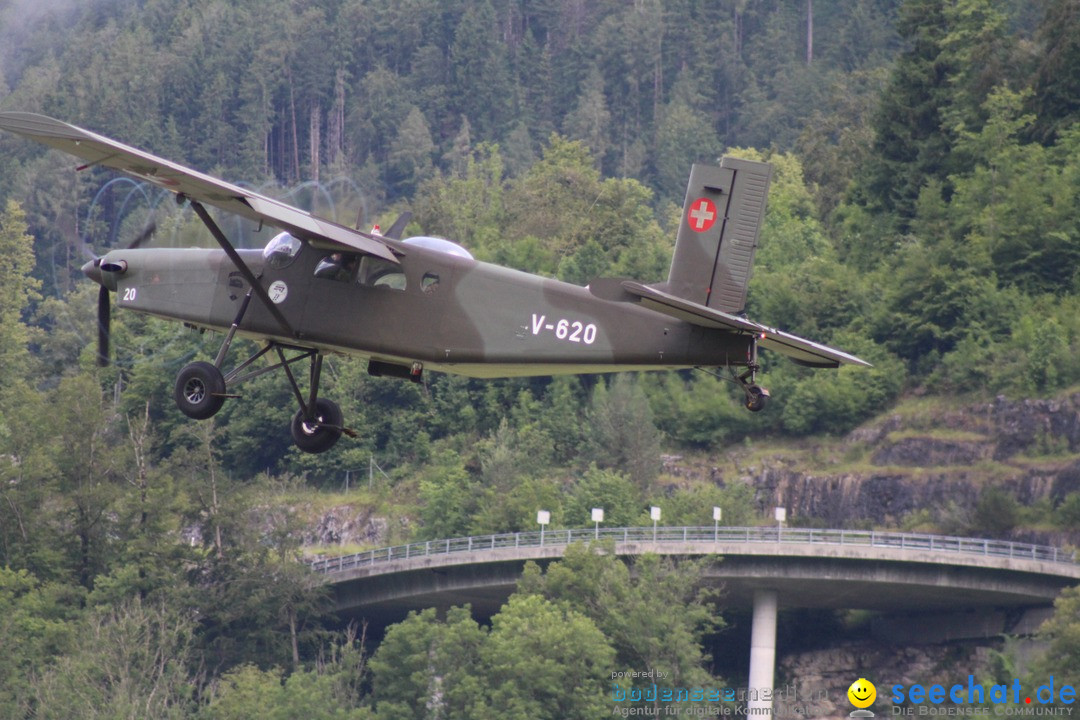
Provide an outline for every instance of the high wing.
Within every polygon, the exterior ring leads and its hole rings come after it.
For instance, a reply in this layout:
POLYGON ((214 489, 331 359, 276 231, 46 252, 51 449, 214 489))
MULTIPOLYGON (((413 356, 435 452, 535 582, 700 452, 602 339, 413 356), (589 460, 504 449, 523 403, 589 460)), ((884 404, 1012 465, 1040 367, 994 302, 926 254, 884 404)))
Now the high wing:
POLYGON ((307 212, 268 197, 212 177, 67 123, 38 114, 22 112, 0 112, 0 128, 29 138, 86 160, 84 167, 99 165, 113 169, 146 181, 156 186, 254 221, 281 228, 319 248, 369 254, 397 263, 397 258, 386 242, 373 236, 314 216, 307 212))
POLYGON ((649 286, 627 280, 620 283, 622 289, 639 300, 641 304, 654 310, 702 327, 717 328, 757 335, 759 346, 781 353, 800 364, 812 367, 835 368, 842 364, 851 364, 869 367, 871 365, 857 357, 833 348, 753 322, 736 315, 717 310, 683 299, 649 286))

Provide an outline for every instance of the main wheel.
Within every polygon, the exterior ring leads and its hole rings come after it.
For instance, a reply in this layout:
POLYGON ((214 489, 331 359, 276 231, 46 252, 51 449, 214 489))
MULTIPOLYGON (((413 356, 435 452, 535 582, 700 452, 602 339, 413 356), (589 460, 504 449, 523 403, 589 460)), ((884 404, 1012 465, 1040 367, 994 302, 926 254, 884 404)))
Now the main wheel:
POLYGON ((217 413, 224 404, 226 387, 224 379, 219 369, 210 363, 201 361, 188 364, 180 372, 177 377, 174 390, 174 399, 181 412, 193 419, 208 419, 217 413))
POLYGON ((756 385, 750 385, 746 387, 747 398, 746 398, 745 407, 752 412, 759 412, 764 408, 770 396, 768 390, 756 385))
POLYGON ((316 402, 313 421, 305 420, 303 410, 298 411, 293 417, 290 430, 295 444, 300 450, 310 453, 321 453, 334 446, 342 434, 343 430, 343 414, 337 403, 319 397, 316 402))

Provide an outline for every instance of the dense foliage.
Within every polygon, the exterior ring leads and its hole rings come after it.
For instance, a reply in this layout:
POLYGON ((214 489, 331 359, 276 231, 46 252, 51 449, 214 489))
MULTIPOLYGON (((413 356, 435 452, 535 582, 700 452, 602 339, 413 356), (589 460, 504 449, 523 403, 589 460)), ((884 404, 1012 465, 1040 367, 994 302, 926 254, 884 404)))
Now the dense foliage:
MULTIPOLYGON (((585 553, 526 580, 489 629, 463 613, 416 615, 390 632, 374 655, 325 615, 325 599, 296 560, 309 490, 371 477, 360 496, 394 522, 393 540, 531 528, 538 507, 552 510, 554 526, 584 526, 589 507, 605 506, 610 523, 643 524, 649 504, 663 505, 665 523, 708 524, 716 504, 730 525, 757 520, 747 487, 660 483, 660 448, 714 449, 761 434, 782 438, 846 432, 911 388, 930 393, 1049 393, 1080 382, 1080 99, 1080 17, 1075 0, 857 0, 847 3, 649 1, 601 2, 96 0, 69 4, 16 2, 0 7, 0 108, 44 112, 350 223, 389 220, 406 207, 414 212, 413 231, 450 236, 486 259, 582 284, 603 275, 664 279, 688 166, 724 152, 773 162, 775 172, 748 310, 750 317, 860 354, 875 368, 814 372, 765 356, 771 408, 750 417, 725 379, 692 373, 480 382, 435 375, 423 386, 367 376, 363 362, 332 357, 325 388, 361 435, 325 455, 301 458, 288 443, 291 394, 277 377, 257 378, 214 421, 188 422, 171 406, 171 380, 184 361, 213 355, 220 340, 125 312, 113 318, 115 364, 93 367, 94 291, 77 273, 86 256, 129 241, 153 218, 157 243, 202 244, 199 223, 148 189, 5 135, 0 140, 0 526, 0 714, 15 717, 423 717, 437 701, 445 717, 483 717, 497 706, 524 716, 593 717, 600 684, 578 693, 558 692, 567 679, 591 683, 633 654, 636 671, 666 663, 695 683, 705 674, 703 599, 675 592, 680 570, 646 561, 638 570, 663 591, 649 598, 619 565, 585 553), (647 618, 669 641, 665 658, 628 645, 627 618, 647 618), (626 602, 601 614, 587 602, 599 577, 626 602), (567 647, 577 665, 557 666, 543 647, 567 647)), ((1072 664, 1065 620, 1052 628, 1055 657, 1072 664)), ((1011 499, 987 493, 983 516, 1001 518, 1011 499)), ((266 242, 252 227, 226 227, 242 245, 266 242)), ((1054 513, 1068 527, 1078 518, 1075 495, 1054 513)))

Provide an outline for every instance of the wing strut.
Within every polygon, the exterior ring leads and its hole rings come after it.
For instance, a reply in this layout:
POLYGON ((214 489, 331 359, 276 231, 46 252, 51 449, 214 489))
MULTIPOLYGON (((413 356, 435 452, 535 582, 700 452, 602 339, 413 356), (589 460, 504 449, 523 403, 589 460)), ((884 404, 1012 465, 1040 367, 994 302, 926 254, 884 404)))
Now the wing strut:
POLYGON ((262 286, 258 279, 236 251, 202 204, 181 194, 178 199, 188 199, 191 206, 240 273, 248 282, 250 287, 281 326, 289 335, 295 337, 295 332, 262 286))

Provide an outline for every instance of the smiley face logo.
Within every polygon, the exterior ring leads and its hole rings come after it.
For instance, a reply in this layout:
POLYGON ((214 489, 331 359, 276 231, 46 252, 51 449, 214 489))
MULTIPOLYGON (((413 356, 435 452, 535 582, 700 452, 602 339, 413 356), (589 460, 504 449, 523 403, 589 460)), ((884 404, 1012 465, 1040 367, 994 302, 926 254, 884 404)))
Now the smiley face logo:
POLYGON ((857 708, 866 708, 873 704, 876 698, 876 688, 872 683, 864 678, 859 678, 849 687, 847 695, 851 704, 857 708))

